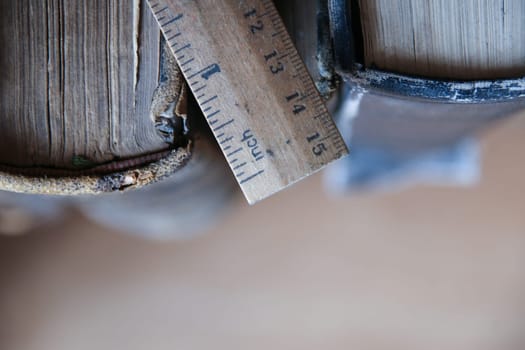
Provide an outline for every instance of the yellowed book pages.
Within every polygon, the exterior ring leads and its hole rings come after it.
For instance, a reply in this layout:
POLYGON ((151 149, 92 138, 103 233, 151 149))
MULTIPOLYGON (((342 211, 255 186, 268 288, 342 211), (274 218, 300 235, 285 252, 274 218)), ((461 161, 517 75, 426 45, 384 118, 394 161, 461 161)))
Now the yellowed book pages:
POLYGON ((440 78, 459 79, 472 79, 516 77, 525 75, 525 1, 521 0, 359 0, 364 42, 365 64, 386 70, 409 74, 440 78))

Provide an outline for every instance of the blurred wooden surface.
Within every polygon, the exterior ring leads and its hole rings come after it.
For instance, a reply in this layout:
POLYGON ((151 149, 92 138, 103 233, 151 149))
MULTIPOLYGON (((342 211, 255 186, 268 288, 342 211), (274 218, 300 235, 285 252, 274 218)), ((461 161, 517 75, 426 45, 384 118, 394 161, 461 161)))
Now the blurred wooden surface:
POLYGON ((254 207, 248 207, 240 196, 238 210, 212 231, 190 241, 175 243, 153 243, 108 232, 75 216, 59 227, 18 238, 0 238, 0 346, 1 350, 184 349, 267 349, 470 350, 522 350, 525 346, 525 255, 522 250, 525 245, 525 164, 523 154, 525 147, 525 120, 525 115, 493 130, 483 138, 484 174, 480 187, 465 189, 420 187, 396 193, 330 200, 322 192, 318 175, 254 207))
POLYGON ((75 157, 81 157, 96 164, 110 161, 117 157, 137 156, 166 148, 149 118, 149 110, 153 92, 157 85, 159 73, 159 29, 144 0, 93 1, 39 0, 26 0, 16 1, 0 0, 0 44, 2 48, 0 59, 0 163, 21 166, 48 166, 72 169, 75 157))
POLYGON ((518 77, 525 76, 525 2, 521 0, 392 0, 359 0, 365 47, 365 63, 369 66, 374 65, 384 70, 438 78, 467 79, 518 77))

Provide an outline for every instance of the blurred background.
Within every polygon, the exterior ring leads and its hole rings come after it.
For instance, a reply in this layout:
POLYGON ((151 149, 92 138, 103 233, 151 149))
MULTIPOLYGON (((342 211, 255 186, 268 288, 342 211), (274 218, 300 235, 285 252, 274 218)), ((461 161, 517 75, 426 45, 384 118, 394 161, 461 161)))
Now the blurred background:
POLYGON ((117 349, 367 349, 380 350, 405 349, 517 350, 525 347, 525 113, 480 135, 483 154, 483 175, 479 185, 466 188, 418 186, 387 193, 364 193, 342 198, 330 198, 325 194, 320 173, 251 208, 239 194, 234 209, 213 228, 186 240, 159 242, 109 231, 72 211, 64 221, 47 225, 26 235, 0 237, 0 350, 117 349))

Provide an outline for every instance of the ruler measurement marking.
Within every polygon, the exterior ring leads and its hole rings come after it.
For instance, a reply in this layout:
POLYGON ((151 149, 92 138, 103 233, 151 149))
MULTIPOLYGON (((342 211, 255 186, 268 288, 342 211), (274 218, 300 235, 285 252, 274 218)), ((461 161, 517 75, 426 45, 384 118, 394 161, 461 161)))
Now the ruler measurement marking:
POLYGON ((305 100, 310 101, 310 98, 315 94, 311 92, 306 92, 308 93, 304 95, 297 101, 303 101, 305 100))
POLYGON ((270 18, 272 22, 273 25, 276 26, 277 26, 277 24, 281 19, 279 15, 273 14, 270 18))
POLYGON ((183 67, 192 62, 196 59, 195 58, 191 58, 187 60, 180 64, 181 67, 183 67))
MULTIPOLYGON (((329 134, 322 138, 315 141, 322 142, 329 140, 333 140, 335 135, 337 135, 338 131, 334 132, 333 129, 329 134)), ((335 143, 334 144, 335 146, 335 143)))
MULTIPOLYGON (((206 85, 204 85, 200 87, 195 90, 194 91, 195 94, 201 91, 208 86, 206 85)), ((203 97, 205 94, 202 94, 203 97)))
MULTIPOLYGON (((227 154, 226 156, 229 158, 234 155, 242 151, 243 149, 244 148, 240 147, 235 150, 227 154)), ((229 145, 228 147, 230 147, 229 145)))
POLYGON ((182 51, 183 50, 190 48, 191 48, 191 44, 189 43, 185 45, 173 52, 176 54, 182 51))
MULTIPOLYGON (((181 33, 177 33, 173 35, 166 39, 169 42, 174 41, 172 40, 178 37, 181 36, 181 33)), ((165 34, 168 34, 168 32, 165 32, 165 34)), ((174 45, 176 45, 176 43, 171 44, 174 45)), ((172 30, 168 31, 171 32, 171 31, 172 30)))
POLYGON ((165 7, 163 8, 153 14, 155 14, 155 16, 157 16, 161 13, 167 10, 168 8, 169 7, 165 7))
POLYGON ((304 86, 305 82, 304 73, 301 69, 303 63, 302 60, 299 59, 294 61, 293 60, 291 61, 292 65, 296 70, 298 74, 298 78, 304 86))
POLYGON ((297 55, 293 55, 293 56, 290 61, 295 65, 301 65, 302 67, 302 60, 301 58, 296 56, 297 55))
POLYGON ((214 0, 196 0, 185 2, 174 0, 147 0, 178 63, 218 142, 249 202, 253 203, 314 172, 329 162, 346 154, 346 148, 325 106, 274 5, 272 0, 214 0), (286 145, 273 144, 270 125, 282 125, 287 137, 286 145), (310 149, 317 145, 304 143, 314 132, 321 136, 314 141, 326 144, 326 148, 318 155, 320 148, 310 149), (255 77, 233 61, 232 57, 254 65, 255 77), (257 52, 266 54, 273 51, 277 53, 265 62, 256 58, 257 52), (275 99, 283 99, 286 88, 294 99, 275 105, 275 99), (211 32, 219 29, 226 41, 216 42, 211 32), (222 24, 219 13, 228 13, 227 19, 222 24), (224 74, 224 78, 214 79, 215 72, 224 74), (287 162, 293 156, 298 162, 287 162), (266 80, 259 74, 268 74, 266 80), (260 85, 264 80, 267 85, 260 85), (282 63, 284 70, 279 69, 282 63))
POLYGON ((256 173, 245 179, 240 182, 242 184, 244 184, 252 180, 258 176, 264 173, 264 169, 262 170, 261 170, 256 173))
POLYGON ((333 124, 335 123, 330 123, 332 124, 328 127, 327 128, 328 131, 338 131, 337 127, 333 124))
POLYGON ((231 136, 225 139, 220 142, 221 145, 229 142, 233 140, 234 139, 233 136, 231 136))
POLYGON ((263 0, 263 6, 264 6, 266 10, 274 8, 272 7, 273 3, 271 3, 271 2, 267 0, 263 0))
POLYGON ((270 17, 270 18, 274 25, 275 26, 279 23, 281 19, 279 14, 274 12, 273 11, 270 17))
POLYGON ((330 138, 333 143, 337 149, 338 148, 342 145, 345 146, 346 146, 346 143, 337 137, 338 135, 337 133, 333 133, 330 138))
POLYGON ((338 142, 334 143, 334 144, 337 150, 340 150, 342 148, 346 148, 346 143, 341 142, 338 142))
POLYGON ((207 116, 208 119, 211 118, 220 113, 220 110, 218 110, 212 113, 207 116))
POLYGON ((326 128, 328 128, 329 124, 331 124, 331 121, 325 120, 324 119, 323 123, 326 128))
POLYGON ((203 106, 217 99, 218 97, 219 96, 215 95, 214 96, 205 101, 201 102, 200 105, 203 106))
POLYGON ((181 13, 180 13, 167 22, 163 23, 160 22, 163 21, 159 18, 156 20, 160 23, 161 27, 165 27, 183 18, 183 14, 181 13))
POLYGON ((282 43, 286 43, 289 42, 285 39, 288 37, 288 31, 285 26, 278 23, 273 22, 273 29, 277 31, 279 31, 279 39, 281 39, 282 43))
POLYGON ((234 119, 231 119, 226 122, 217 127, 218 128, 213 129, 213 131, 216 131, 222 129, 227 126, 233 123, 234 121, 234 119))
POLYGON ((346 145, 346 141, 343 138, 339 137, 334 137, 333 140, 334 144, 340 144, 338 143, 345 145, 346 145))
MULTIPOLYGON (((318 109, 322 109, 321 110, 325 107, 324 106, 321 101, 321 104, 316 102, 314 102, 314 107, 318 109)), ((331 118, 330 119, 331 121, 331 118)))
MULTIPOLYGON (((206 76, 202 73, 204 73, 211 70, 216 66, 218 67, 218 65, 217 64, 213 64, 208 66, 204 68, 203 68, 197 72, 186 78, 188 81, 201 74, 204 76, 206 76)), ((205 77, 202 78, 206 79, 205 77)), ((187 44, 190 45, 192 44, 187 44)), ((220 70, 219 71, 220 73, 220 70)))
POLYGON ((295 69, 297 73, 298 79, 303 85, 307 84, 306 81, 308 81, 304 79, 304 73, 305 72, 301 71, 301 67, 303 64, 303 62, 301 61, 296 62, 298 63, 293 64, 293 68, 295 69))
POLYGON ((294 44, 292 43, 288 43, 284 46, 283 47, 285 51, 292 51, 290 50, 294 49, 294 44))
POLYGON ((246 161, 245 163, 244 161, 243 163, 238 165, 233 168, 235 170, 237 170, 247 165, 246 161))
POLYGON ((280 18, 276 21, 272 21, 272 22, 274 29, 278 30, 282 30, 281 40, 284 42, 282 43, 287 42, 287 41, 288 33, 284 25, 280 22, 280 18), (287 35, 284 35, 285 34, 287 35))

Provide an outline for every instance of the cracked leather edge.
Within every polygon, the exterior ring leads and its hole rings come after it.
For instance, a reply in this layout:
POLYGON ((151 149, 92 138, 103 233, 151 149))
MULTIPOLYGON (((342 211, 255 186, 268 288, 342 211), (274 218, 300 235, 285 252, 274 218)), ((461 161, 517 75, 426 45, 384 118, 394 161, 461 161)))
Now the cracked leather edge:
POLYGON ((187 146, 175 149, 169 152, 168 155, 154 162, 141 166, 108 174, 94 175, 65 176, 61 177, 49 177, 44 174, 36 175, 27 175, 11 172, 4 169, 0 169, 0 190, 29 194, 39 194, 64 196, 75 195, 92 195, 106 193, 128 191, 126 190, 137 189, 162 180, 174 174, 179 169, 185 165, 191 157, 191 151, 192 141, 187 146))
POLYGON ((397 97, 404 97, 436 102, 468 104, 513 102, 519 100, 525 102, 525 77, 507 79, 462 81, 452 81, 409 76, 373 69, 362 69, 358 68, 350 72, 339 72, 348 82, 365 90, 370 90, 376 93, 391 95, 397 97))

